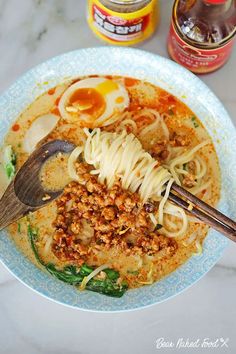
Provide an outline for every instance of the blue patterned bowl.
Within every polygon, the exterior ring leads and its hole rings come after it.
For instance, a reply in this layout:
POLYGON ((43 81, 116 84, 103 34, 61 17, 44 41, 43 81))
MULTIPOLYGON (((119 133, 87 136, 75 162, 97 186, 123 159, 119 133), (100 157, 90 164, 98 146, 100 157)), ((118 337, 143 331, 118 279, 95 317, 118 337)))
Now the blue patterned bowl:
MULTIPOLYGON (((236 196, 236 169, 235 165, 236 133, 233 125, 226 111, 221 103, 202 81, 182 67, 169 60, 150 53, 135 49, 125 48, 102 47, 79 50, 53 58, 29 71, 14 83, 0 98, 0 138, 2 139, 12 123, 21 112, 38 96, 50 88, 68 78, 92 74, 105 74, 131 76, 140 79, 144 79, 169 91, 186 103, 202 121, 213 139, 219 157, 222 174, 222 194, 219 206, 221 210, 232 218, 236 218, 236 203, 232 196, 236 196)), ((76 308, 94 311, 121 311, 137 309, 161 302, 183 291, 202 277, 219 259, 228 243, 225 237, 211 229, 205 241, 202 255, 193 257, 176 271, 157 283, 138 289, 129 291, 120 299, 111 298, 87 291, 80 292, 73 287, 65 284, 43 272, 31 263, 16 247, 5 231, 1 232, 0 239, 0 258, 4 265, 23 283, 40 294, 54 301, 76 308)))

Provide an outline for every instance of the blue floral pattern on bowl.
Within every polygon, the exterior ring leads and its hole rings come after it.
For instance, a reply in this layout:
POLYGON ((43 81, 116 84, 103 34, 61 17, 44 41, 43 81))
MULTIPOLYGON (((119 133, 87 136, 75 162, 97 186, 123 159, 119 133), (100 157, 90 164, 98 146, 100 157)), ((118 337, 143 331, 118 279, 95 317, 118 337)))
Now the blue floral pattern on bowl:
MULTIPOLYGON (((201 120, 213 139, 219 158, 222 174, 223 186, 219 209, 231 217, 236 218, 236 203, 234 197, 236 193, 236 169, 235 165, 236 137, 235 129, 229 117, 222 104, 203 82, 185 69, 170 60, 137 49, 113 47, 99 47, 74 51, 53 58, 33 68, 15 82, 0 98, 0 138, 2 139, 13 122, 17 117, 37 96, 66 79, 79 76, 96 74, 123 75, 145 80, 161 87, 172 93, 188 105, 201 120)), ((63 283, 44 272, 31 263, 17 248, 4 230, 0 233, 0 257, 3 264, 22 282, 40 294, 54 301, 76 308, 93 311, 121 311, 137 309, 167 300, 190 286, 210 270, 219 259, 228 243, 227 239, 214 230, 210 230, 204 244, 203 253, 199 256, 195 256, 174 272, 162 280, 151 285, 129 291, 120 299, 111 298, 87 291, 79 292, 76 288, 63 283)))

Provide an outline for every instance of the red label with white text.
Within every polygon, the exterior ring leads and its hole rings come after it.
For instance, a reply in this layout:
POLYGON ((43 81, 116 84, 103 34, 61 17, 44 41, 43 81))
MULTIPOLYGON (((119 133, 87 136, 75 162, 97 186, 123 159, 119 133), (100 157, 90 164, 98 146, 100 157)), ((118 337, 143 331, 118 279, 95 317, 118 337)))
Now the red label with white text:
POLYGON ((182 65, 186 67, 190 70, 196 73, 205 73, 213 71, 217 69, 223 65, 228 59, 231 53, 233 46, 234 42, 234 38, 226 44, 220 47, 213 49, 206 50, 197 48, 190 45, 180 38, 174 27, 173 21, 169 32, 168 43, 168 49, 171 56, 175 61, 182 65))

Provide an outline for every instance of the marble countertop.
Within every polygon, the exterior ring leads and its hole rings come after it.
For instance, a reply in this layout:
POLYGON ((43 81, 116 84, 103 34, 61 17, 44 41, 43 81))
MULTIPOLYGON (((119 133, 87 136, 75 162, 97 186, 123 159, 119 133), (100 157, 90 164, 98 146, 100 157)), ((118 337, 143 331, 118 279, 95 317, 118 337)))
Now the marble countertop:
MULTIPOLYGON (((236 244, 230 243, 221 260, 203 279, 182 294, 164 303, 139 311, 116 314, 97 314, 74 310, 54 303, 36 294, 17 280, 0 264, 0 354, 23 353, 27 354, 54 353, 79 353, 83 354, 100 353, 133 353, 137 354, 162 352, 197 353, 213 352, 220 353, 236 353, 235 322, 236 315, 235 300, 236 278, 236 244), (221 340, 221 346, 214 349, 180 348, 184 341, 194 341, 199 340, 213 345, 216 339, 221 340), (161 348, 157 348, 156 341, 161 338, 170 346, 173 342, 174 348, 164 348, 164 343, 160 344, 161 348)), ((51 57, 64 52, 84 47, 98 46, 103 44, 93 36, 87 25, 85 15, 86 1, 82 0, 0 0, 0 47, 1 51, 0 70, 0 94, 4 91, 17 77, 33 66, 51 57)), ((230 60, 220 71, 200 77, 215 93, 221 99, 236 125, 236 46, 230 60)), ((158 31, 154 37, 139 47, 166 57, 166 39, 173 0, 162 0, 161 21, 158 31)))

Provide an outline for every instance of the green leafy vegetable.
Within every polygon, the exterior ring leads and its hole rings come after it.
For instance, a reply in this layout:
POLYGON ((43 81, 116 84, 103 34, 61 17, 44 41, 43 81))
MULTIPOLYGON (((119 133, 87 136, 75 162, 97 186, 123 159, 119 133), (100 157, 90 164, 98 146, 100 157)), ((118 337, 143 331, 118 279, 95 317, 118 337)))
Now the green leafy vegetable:
POLYGON ((6 174, 8 178, 8 179, 12 179, 15 174, 16 170, 16 155, 13 150, 11 145, 9 145, 5 148, 4 153, 4 166, 6 174))
POLYGON ((134 271, 128 270, 127 272, 128 274, 137 275, 139 274, 139 271, 138 270, 134 271))
POLYGON ((108 296, 115 297, 119 297, 123 296, 123 295, 128 288, 128 284, 124 281, 120 284, 118 284, 115 282, 107 278, 108 279, 102 280, 92 279, 87 283, 86 288, 88 290, 100 293, 108 296))
POLYGON ((108 279, 116 281, 119 277, 119 272, 115 270, 108 268, 103 271, 106 273, 106 274, 108 278, 108 279))
POLYGON ((94 269, 91 267, 85 264, 81 266, 80 271, 82 276, 85 277, 83 276, 88 276, 94 269))
POLYGON ((195 128, 199 127, 199 125, 196 120, 196 118, 197 117, 193 116, 191 117, 191 121, 192 121, 195 128))
POLYGON ((79 273, 77 271, 76 267, 72 266, 68 267, 66 267, 62 270, 57 270, 57 268, 52 264, 49 264, 45 265, 46 270, 52 275, 59 279, 59 280, 63 281, 72 285, 76 285, 80 283, 83 279, 83 276, 79 273))
POLYGON ((11 163, 9 163, 5 165, 5 169, 8 179, 11 179, 14 175, 15 172, 14 167, 11 163))
MULTIPOLYGON (((85 277, 86 277, 94 271, 94 268, 89 266, 85 264, 80 267, 79 271, 74 265, 70 265, 65 267, 61 270, 57 268, 53 263, 45 264, 39 256, 35 242, 38 236, 38 230, 33 229, 29 224, 28 226, 28 235, 33 252, 38 262, 52 275, 58 279, 69 284, 74 285, 80 285, 85 277)), ((122 283, 118 283, 117 281, 119 277, 119 272, 109 268, 104 270, 106 274, 106 278, 103 280, 91 278, 86 285, 86 289, 92 291, 100 293, 108 296, 115 297, 120 297, 124 294, 128 287, 127 283, 124 280, 122 283)))
POLYGON ((41 265, 45 266, 44 262, 43 262, 39 256, 35 243, 38 237, 38 232, 37 230, 32 228, 29 223, 27 230, 28 235, 30 242, 32 250, 37 260, 41 265))
POLYGON ((18 233, 21 233, 21 224, 19 222, 17 225, 17 229, 18 233))

